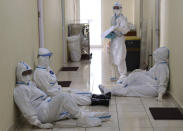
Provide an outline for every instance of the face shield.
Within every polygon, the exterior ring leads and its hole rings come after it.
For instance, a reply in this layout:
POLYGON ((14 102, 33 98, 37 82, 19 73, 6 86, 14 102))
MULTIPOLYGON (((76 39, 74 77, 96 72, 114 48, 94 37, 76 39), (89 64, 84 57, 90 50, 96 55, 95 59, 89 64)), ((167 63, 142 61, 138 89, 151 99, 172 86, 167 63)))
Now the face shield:
POLYGON ((29 70, 22 72, 23 83, 24 81, 27 85, 32 79, 32 70, 29 70))
POLYGON ((52 55, 52 51, 51 53, 48 49, 44 48, 39 48, 38 59, 38 66, 45 67, 47 68, 50 64, 50 58, 52 55))
POLYGON ((18 63, 16 73, 17 80, 18 82, 22 82, 26 84, 28 84, 30 80, 31 82, 32 78, 32 71, 31 67, 27 64, 23 62, 19 62, 21 63, 18 63))
POLYGON ((113 7, 113 11, 115 15, 115 16, 119 16, 121 13, 122 7, 120 3, 119 2, 115 2, 113 7))
POLYGON ((47 68, 50 64, 50 56, 39 56, 38 59, 38 66, 44 67, 47 68))

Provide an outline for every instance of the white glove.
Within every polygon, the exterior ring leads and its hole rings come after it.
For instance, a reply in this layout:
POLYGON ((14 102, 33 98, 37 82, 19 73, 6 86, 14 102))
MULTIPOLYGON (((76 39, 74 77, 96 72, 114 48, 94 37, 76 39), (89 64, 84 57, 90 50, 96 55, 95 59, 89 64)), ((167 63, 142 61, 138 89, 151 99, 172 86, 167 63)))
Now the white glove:
POLYGON ((32 123, 35 127, 36 126, 40 128, 47 129, 53 128, 53 124, 48 123, 44 124, 43 124, 37 119, 32 123))
POLYGON ((120 26, 116 25, 111 27, 114 28, 112 30, 114 31, 120 26))
POLYGON ((38 127, 45 129, 49 129, 53 128, 53 124, 49 123, 45 123, 47 124, 42 124, 38 127))
POLYGON ((163 95, 160 93, 156 99, 158 102, 162 102, 163 98, 163 95))

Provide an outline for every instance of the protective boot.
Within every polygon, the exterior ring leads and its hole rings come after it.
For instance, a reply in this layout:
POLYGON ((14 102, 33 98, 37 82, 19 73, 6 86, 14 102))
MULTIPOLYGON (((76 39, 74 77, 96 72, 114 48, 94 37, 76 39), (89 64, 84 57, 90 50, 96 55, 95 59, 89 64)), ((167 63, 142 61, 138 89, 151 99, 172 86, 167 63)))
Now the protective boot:
POLYGON ((111 99, 111 92, 108 92, 108 93, 100 95, 93 94, 92 97, 92 98, 103 99, 111 99))
POLYGON ((91 104, 92 106, 99 105, 109 106, 109 101, 111 100, 107 99, 103 99, 91 98, 91 104))

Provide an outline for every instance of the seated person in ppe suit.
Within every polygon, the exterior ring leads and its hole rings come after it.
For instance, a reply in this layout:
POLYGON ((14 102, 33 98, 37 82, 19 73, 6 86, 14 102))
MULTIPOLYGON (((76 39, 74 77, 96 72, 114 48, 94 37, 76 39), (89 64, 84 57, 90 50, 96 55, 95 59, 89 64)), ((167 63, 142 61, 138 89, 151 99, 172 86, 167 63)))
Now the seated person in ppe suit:
POLYGON ((19 62, 17 66, 16 74, 17 78, 16 88, 14 90, 14 99, 16 104, 25 117, 31 125, 36 126, 40 128, 52 128, 53 126, 54 125, 50 123, 63 119, 70 118, 76 119, 76 126, 85 127, 90 127, 97 126, 101 125, 101 121, 108 120, 110 117, 109 113, 101 112, 85 112, 80 110, 80 109, 72 98, 68 93, 63 93, 58 95, 54 97, 49 97, 42 91, 38 88, 36 86, 31 80, 32 68, 31 70, 30 66, 23 62, 19 62))
POLYGON ((158 101, 162 101, 162 98, 166 91, 167 85, 168 87, 169 77, 169 68, 168 63, 169 53, 169 49, 165 47, 161 47, 161 48, 156 49, 153 54, 154 61, 155 63, 153 67, 148 71, 142 71, 144 70, 139 71, 137 70, 131 73, 127 78, 123 79, 122 83, 119 85, 110 89, 111 88, 105 88, 105 86, 101 85, 99 85, 99 88, 102 93, 110 92, 113 94, 111 95, 122 96, 135 96, 150 97, 154 97, 158 96, 158 101))
MULTIPOLYGON (((121 80, 121 79, 125 78, 127 74, 126 59, 126 50, 125 39, 124 34, 128 33, 129 29, 127 19, 121 12, 122 12, 122 7, 120 3, 119 2, 115 2, 113 8, 114 14, 112 18, 111 19, 111 26, 112 26, 114 31, 113 32, 115 33, 116 37, 111 40, 111 48, 110 50, 113 62, 117 67, 120 75, 120 77, 117 82, 120 82, 121 80)), ((113 79, 112 77, 111 79, 113 79)))
MULTIPOLYGON (((38 57, 38 65, 34 73, 34 80, 37 86, 42 90, 49 96, 55 96, 63 92, 62 87, 59 85, 58 84, 57 79, 55 74, 50 67, 50 58, 52 55, 52 54, 48 49, 44 48, 39 48, 38 57)), ((79 106, 80 105, 102 105, 109 106, 109 100, 111 97, 111 93, 109 93, 102 95, 98 95, 92 94, 88 92, 84 92, 78 91, 78 94, 74 93, 70 93, 70 94, 79 106), (83 95, 84 94, 86 95, 83 95)))

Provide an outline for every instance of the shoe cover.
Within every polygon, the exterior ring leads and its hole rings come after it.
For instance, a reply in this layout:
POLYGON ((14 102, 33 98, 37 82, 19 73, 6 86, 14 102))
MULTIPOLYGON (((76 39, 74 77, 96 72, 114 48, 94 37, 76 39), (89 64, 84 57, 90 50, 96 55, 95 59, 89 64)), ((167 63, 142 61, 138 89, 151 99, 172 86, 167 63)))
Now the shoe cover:
POLYGON ((78 127, 85 127, 83 128, 92 127, 101 126, 102 123, 100 119, 99 118, 95 118, 86 116, 84 116, 78 119, 77 120, 76 122, 78 127))
POLYGON ((117 81, 118 79, 115 77, 111 77, 110 79, 113 83, 113 81, 117 81))
POLYGON ((117 84, 122 84, 127 77, 126 75, 121 75, 119 79, 117 80, 117 84))
POLYGON ((104 93, 104 88, 102 84, 99 85, 99 90, 100 90, 103 95, 104 93))
POLYGON ((102 122, 107 121, 111 118, 111 114, 110 116, 109 112, 90 112, 90 114, 94 117, 99 118, 102 122))
POLYGON ((106 88, 101 84, 100 86, 99 84, 99 89, 103 95, 104 94, 111 92, 111 90, 106 88))
POLYGON ((53 128, 53 124, 49 123, 45 123, 47 124, 41 124, 39 127, 43 129, 52 129, 53 128))
POLYGON ((109 112, 83 112, 83 115, 87 116, 91 118, 93 117, 98 118, 103 122, 103 121, 107 121, 111 118, 111 114, 110 116, 109 112))

